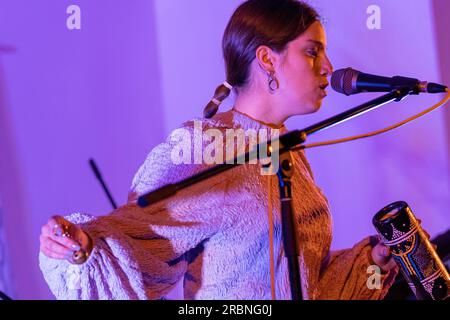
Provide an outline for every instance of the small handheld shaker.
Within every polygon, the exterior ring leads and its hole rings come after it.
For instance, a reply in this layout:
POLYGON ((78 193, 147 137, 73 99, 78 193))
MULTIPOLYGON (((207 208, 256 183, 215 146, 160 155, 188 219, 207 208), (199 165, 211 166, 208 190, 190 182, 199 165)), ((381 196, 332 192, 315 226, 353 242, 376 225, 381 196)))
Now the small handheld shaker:
POLYGON ((445 266, 442 262, 421 226, 406 202, 400 201, 391 204, 384 208, 375 215, 373 219, 373 223, 383 241, 391 250, 393 256, 402 273, 418 300, 444 300, 450 297, 450 279, 449 274, 445 266))

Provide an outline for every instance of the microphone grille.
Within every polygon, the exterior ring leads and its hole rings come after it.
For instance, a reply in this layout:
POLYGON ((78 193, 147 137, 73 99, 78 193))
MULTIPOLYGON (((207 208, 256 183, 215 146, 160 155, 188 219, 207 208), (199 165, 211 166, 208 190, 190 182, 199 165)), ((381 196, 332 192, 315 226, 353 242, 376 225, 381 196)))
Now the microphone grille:
POLYGON ((354 85, 354 81, 356 81, 359 72, 351 68, 347 68, 345 69, 341 69, 333 72, 331 79, 331 85, 334 90, 345 95, 349 96, 349 95, 357 93, 356 87, 354 85))

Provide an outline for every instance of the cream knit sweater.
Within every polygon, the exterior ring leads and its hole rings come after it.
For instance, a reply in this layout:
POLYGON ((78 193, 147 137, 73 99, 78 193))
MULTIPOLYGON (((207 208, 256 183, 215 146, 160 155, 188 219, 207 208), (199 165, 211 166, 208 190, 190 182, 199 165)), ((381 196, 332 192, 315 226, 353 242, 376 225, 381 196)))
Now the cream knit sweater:
MULTIPOLYGON (((97 217, 76 213, 66 218, 79 225, 94 239, 94 249, 88 261, 80 266, 71 265, 66 261, 57 261, 40 254, 40 264, 44 277, 57 299, 162 299, 177 283, 184 278, 184 299, 271 299, 267 176, 260 175, 260 165, 245 165, 237 167, 221 175, 182 191, 174 197, 143 209, 138 207, 133 201, 138 196, 166 184, 175 182, 204 170, 207 165, 173 165, 170 156, 175 140, 173 134, 165 142, 153 149, 136 175, 132 185, 130 203, 108 215, 97 217)), ((294 152, 293 156, 295 165, 295 174, 293 178, 293 195, 299 242, 299 261, 304 297, 308 299, 381 299, 392 282, 393 274, 382 276, 383 289, 369 289, 366 284, 368 278, 367 267, 372 264, 370 257, 372 238, 367 238, 350 249, 331 252, 332 222, 327 200, 314 182, 311 170, 303 152, 294 152)), ((274 237, 276 299, 291 299, 287 264, 283 251, 277 177, 271 176, 274 237)), ((235 111, 217 114, 212 120, 203 120, 203 129, 216 128, 222 131, 232 128, 273 130, 263 124, 235 111)), ((194 122, 187 122, 182 127, 192 132, 194 122)))

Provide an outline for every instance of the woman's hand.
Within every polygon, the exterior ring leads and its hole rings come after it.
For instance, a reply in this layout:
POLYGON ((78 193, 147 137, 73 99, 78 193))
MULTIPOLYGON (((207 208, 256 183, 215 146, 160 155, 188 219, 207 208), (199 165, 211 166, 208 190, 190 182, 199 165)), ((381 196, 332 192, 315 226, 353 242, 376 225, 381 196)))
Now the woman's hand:
POLYGON ((79 264, 84 263, 92 250, 92 240, 83 230, 76 225, 59 216, 53 216, 42 228, 40 238, 40 251, 49 258, 60 260, 67 260, 74 264, 79 264))
MULTIPOLYGON (((383 242, 379 241, 377 245, 372 249, 372 259, 382 270, 382 271, 386 273, 393 269, 399 269, 395 262, 390 252, 390 249, 383 242)), ((430 240, 430 236, 424 229, 423 231, 428 240, 430 240)), ((417 219, 419 225, 423 222, 419 219, 417 219)), ((431 243, 435 250, 437 249, 437 246, 431 243)))
POLYGON ((378 243, 378 244, 372 248, 372 250, 371 254, 373 262, 380 267, 383 272, 384 273, 388 273, 390 271, 398 268, 394 259, 391 254, 389 247, 384 244, 385 243, 379 242, 378 243))

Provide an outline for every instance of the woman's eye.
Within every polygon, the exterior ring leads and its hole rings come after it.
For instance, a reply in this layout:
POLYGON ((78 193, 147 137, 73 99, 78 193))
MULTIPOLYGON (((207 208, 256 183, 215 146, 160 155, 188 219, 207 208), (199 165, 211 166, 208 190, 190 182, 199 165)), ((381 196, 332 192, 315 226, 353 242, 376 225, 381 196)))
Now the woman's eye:
POLYGON ((312 57, 317 58, 318 55, 318 51, 316 50, 310 50, 308 51, 308 55, 310 55, 312 57))

